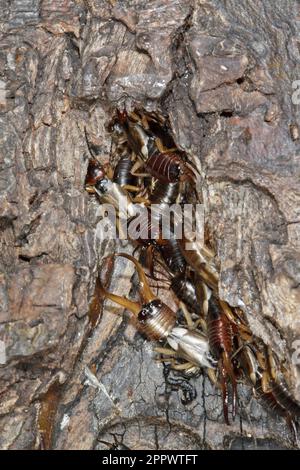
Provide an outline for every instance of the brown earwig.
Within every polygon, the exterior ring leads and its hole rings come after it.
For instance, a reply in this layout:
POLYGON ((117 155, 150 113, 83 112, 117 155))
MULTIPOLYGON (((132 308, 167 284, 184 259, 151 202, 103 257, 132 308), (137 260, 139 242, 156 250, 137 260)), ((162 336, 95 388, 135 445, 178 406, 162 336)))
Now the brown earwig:
POLYGON ((178 151, 167 150, 159 149, 158 146, 159 139, 153 134, 149 130, 145 130, 140 124, 131 120, 125 110, 122 112, 118 111, 119 122, 123 127, 128 139, 128 145, 133 151, 143 162, 146 172, 163 182, 170 183, 189 181, 194 184, 196 176, 191 167, 189 167, 183 159, 178 151))
POLYGON ((133 163, 131 159, 127 157, 124 157, 120 159, 115 168, 113 176, 113 181, 121 186, 137 186, 137 178, 131 174, 132 166, 133 168, 133 163))
POLYGON ((141 288, 141 294, 143 299, 143 303, 134 302, 128 299, 106 292, 102 287, 102 292, 103 296, 125 307, 134 315, 138 329, 150 340, 161 340, 167 338, 169 334, 174 327, 176 322, 176 314, 166 305, 157 298, 151 290, 149 286, 144 272, 142 267, 135 258, 124 253, 116 255, 129 259, 135 264, 139 277, 141 288))
POLYGON ((170 239, 166 240, 157 247, 158 250, 166 265, 171 272, 175 274, 185 273, 187 265, 185 260, 182 255, 179 244, 179 242, 175 237, 170 237, 170 239))
POLYGON ((117 110, 117 118, 125 133, 127 137, 128 145, 133 152, 141 157, 143 161, 148 158, 148 156, 156 151, 155 141, 155 137, 146 131, 142 126, 137 123, 132 121, 127 114, 126 110, 122 111, 117 110))
POLYGON ((146 276, 140 263, 133 257, 124 253, 117 254, 132 261, 135 265, 138 273, 141 289, 142 303, 132 301, 123 297, 107 292, 102 286, 101 291, 103 296, 126 308, 133 314, 137 328, 150 340, 155 341, 167 340, 172 349, 172 355, 177 356, 187 361, 188 367, 192 365, 211 368, 215 366, 215 362, 211 356, 209 350, 208 340, 204 335, 197 331, 190 331, 183 327, 176 327, 176 313, 154 295, 147 281, 146 276))
POLYGON ((103 182, 106 181, 106 172, 104 168, 96 159, 92 158, 89 161, 87 172, 85 180, 85 188, 87 192, 91 193, 95 193, 97 188, 100 192, 101 191, 103 182), (97 187, 100 185, 100 188, 97 187))
POLYGON ((179 274, 174 276, 171 282, 171 288, 174 292, 179 300, 183 302, 190 311, 195 313, 200 314, 201 308, 197 295, 196 287, 195 286, 191 279, 184 274, 179 274))
POLYGON ((221 385, 223 397, 223 406, 224 416, 226 424, 229 424, 228 413, 228 394, 227 377, 229 377, 232 385, 232 417, 235 418, 236 411, 237 389, 235 374, 231 361, 231 356, 233 352, 233 327, 224 313, 215 297, 213 296, 209 300, 209 305, 207 321, 207 326, 210 348, 213 355, 219 362, 219 369, 221 377, 221 385))
POLYGON ((162 182, 167 183, 174 183, 180 181, 182 182, 187 181, 194 183, 195 179, 195 175, 182 159, 178 153, 172 152, 156 152, 149 156, 145 163, 145 170, 150 173, 153 177, 158 179, 162 182))
POLYGON ((96 159, 90 159, 85 180, 85 187, 86 191, 92 194, 97 194, 101 203, 104 204, 111 204, 118 212, 120 208, 124 208, 125 212, 124 216, 134 217, 136 214, 136 209, 127 191, 123 189, 120 185, 110 180, 107 176, 104 166, 99 163, 96 159))
POLYGON ((277 366, 272 353, 269 348, 268 351, 264 356, 261 352, 257 352, 256 356, 258 362, 256 374, 257 381, 255 384, 255 390, 258 396, 263 402, 268 404, 269 408, 286 418, 289 424, 295 417, 300 418, 300 405, 292 396, 285 381, 281 372, 277 370, 277 366))
POLYGON ((214 254, 208 247, 204 246, 200 247, 196 241, 191 241, 184 237, 180 242, 180 246, 182 254, 186 261, 189 266, 197 273, 208 286, 216 293, 218 292, 218 288, 219 276, 216 268, 214 265, 214 254), (187 243, 190 246, 187 250, 187 243))
POLYGON ((298 445, 297 428, 296 429, 295 418, 300 418, 300 405, 294 400, 289 391, 285 381, 271 379, 266 372, 258 373, 254 390, 257 397, 260 401, 263 404, 273 413, 285 418, 287 424, 294 436, 296 444, 298 445))
POLYGON ((278 379, 275 381, 274 379, 271 383, 272 392, 277 401, 286 411, 291 417, 295 417, 300 418, 300 404, 295 401, 288 389, 287 385, 283 379, 278 379))
POLYGON ((149 200, 151 204, 171 204, 175 203, 178 197, 180 188, 180 184, 177 182, 166 184, 162 183, 160 180, 156 180, 154 186, 153 190, 149 196, 149 200))

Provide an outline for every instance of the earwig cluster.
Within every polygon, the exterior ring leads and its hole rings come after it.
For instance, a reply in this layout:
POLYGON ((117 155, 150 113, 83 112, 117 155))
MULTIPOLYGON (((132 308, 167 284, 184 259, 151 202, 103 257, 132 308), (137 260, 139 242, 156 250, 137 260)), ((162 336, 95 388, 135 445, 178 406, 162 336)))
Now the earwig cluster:
MULTIPOLYGON (((142 232, 146 235, 133 241, 143 256, 143 265, 134 257, 124 253, 117 254, 134 262, 139 278, 141 300, 136 302, 114 294, 101 287, 101 295, 130 310, 138 330, 149 340, 160 343, 156 349, 162 361, 168 363, 175 369, 190 374, 205 369, 211 380, 222 388, 224 419, 229 425, 229 406, 231 402, 232 420, 235 416, 237 404, 237 381, 244 378, 252 384, 256 396, 268 405, 270 409, 285 417, 290 423, 300 415, 300 407, 289 392, 284 372, 274 353, 268 350, 251 332, 241 311, 231 307, 219 297, 218 288, 219 277, 215 254, 210 245, 199 246, 197 242, 186 238, 177 239, 174 234, 177 223, 174 219, 166 238, 160 228, 154 237, 152 231, 153 216, 145 220, 142 232), (184 314, 184 320, 154 293, 147 279, 146 270, 153 280, 157 280, 156 273, 160 274, 159 279, 172 289, 184 314)), ((171 135, 167 120, 156 114, 135 110, 135 112, 118 111, 110 126, 116 153, 120 157, 113 171, 100 164, 94 157, 90 159, 85 185, 88 192, 97 194, 101 203, 110 203, 117 209, 120 200, 126 201, 130 220, 136 218, 136 203, 145 206, 150 213, 153 203, 161 209, 176 202, 180 204, 191 199, 196 193, 197 170, 184 153, 177 148, 171 135)), ((160 218, 160 209, 153 215, 160 218)))

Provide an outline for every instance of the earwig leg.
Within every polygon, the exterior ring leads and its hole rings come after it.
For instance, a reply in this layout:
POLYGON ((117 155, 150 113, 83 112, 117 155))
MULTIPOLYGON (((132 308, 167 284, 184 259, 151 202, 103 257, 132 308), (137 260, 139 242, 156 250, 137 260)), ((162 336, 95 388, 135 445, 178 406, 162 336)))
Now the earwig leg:
POLYGON ((105 165, 105 170, 108 177, 108 178, 112 180, 113 178, 114 172, 110 164, 109 163, 105 165))
POLYGON ((209 368, 208 370, 207 368, 207 374, 209 378, 212 383, 212 384, 217 385, 217 381, 218 382, 216 374, 214 369, 209 368))
POLYGON ((194 328, 194 323, 188 310, 185 305, 182 301, 180 301, 179 306, 183 313, 186 321, 189 328, 194 328))
POLYGON ((125 185, 121 186, 124 187, 122 188, 130 192, 140 192, 141 190, 141 188, 133 185, 125 185))
POLYGON ((121 222, 119 217, 116 219, 118 220, 117 227, 118 234, 118 238, 122 240, 126 240, 128 239, 128 235, 124 232, 123 225, 121 222))
POLYGON ((143 162, 141 162, 138 158, 134 164, 131 170, 131 174, 134 176, 141 177, 147 177, 152 176, 148 173, 136 173, 137 170, 142 166, 143 166, 143 162))
POLYGON ((183 371, 189 369, 196 366, 190 362, 186 362, 181 364, 176 364, 173 366, 171 367, 175 370, 179 371, 183 371))
POLYGON ((268 356, 268 360, 270 372, 271 376, 273 380, 276 380, 277 378, 276 369, 277 371, 276 363, 272 352, 270 347, 268 347, 267 352, 268 356))
POLYGON ((151 177, 151 174, 147 173, 137 173, 133 171, 131 171, 131 174, 134 176, 142 178, 147 178, 151 177))
POLYGON ((149 200, 143 197, 135 197, 133 200, 134 203, 140 203, 138 204, 144 203, 147 207, 150 203, 149 200))
POLYGON ((153 248, 151 245, 147 247, 146 252, 146 266, 149 270, 151 276, 154 277, 154 271, 153 254, 153 248))
POLYGON ((269 376, 268 374, 265 370, 262 374, 261 383, 261 387, 264 393, 270 393, 271 389, 270 391, 269 376))
POLYGON ((177 353, 173 350, 168 348, 155 347, 153 350, 157 353, 159 354, 171 356, 176 356, 177 353))
POLYGON ((142 127, 143 125, 144 129, 147 129, 148 131, 149 127, 149 126, 147 118, 144 114, 141 119, 142 127))
POLYGON ((265 370, 267 368, 266 359, 265 355, 260 351, 256 351, 256 357, 259 364, 262 369, 265 370))
POLYGON ((207 333, 207 325, 204 319, 203 318, 199 318, 194 324, 195 329, 197 329, 199 326, 200 325, 202 330, 203 330, 204 333, 207 333))

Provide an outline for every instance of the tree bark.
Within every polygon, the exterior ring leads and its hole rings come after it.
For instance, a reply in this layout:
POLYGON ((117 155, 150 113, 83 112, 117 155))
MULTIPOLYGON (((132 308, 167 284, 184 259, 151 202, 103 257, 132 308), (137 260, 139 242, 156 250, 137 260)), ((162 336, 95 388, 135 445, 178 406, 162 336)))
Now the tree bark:
POLYGON ((165 112, 170 120, 175 143, 197 164, 202 178, 199 187, 220 267, 220 296, 231 305, 242 307, 253 333, 271 347, 290 370, 290 386, 296 399, 300 401, 300 380, 296 357, 299 334, 300 266, 300 213, 299 106, 293 103, 293 82, 300 78, 300 12, 297 0, 227 0, 129 0, 123 1, 85 0, 0 0, 0 245, 0 360, 0 448, 5 449, 105 449, 101 440, 113 442, 112 434, 121 435, 125 445, 133 449, 290 448, 296 444, 285 422, 260 405, 247 385, 239 385, 239 415, 229 428, 223 422, 221 394, 204 375, 190 380, 198 396, 188 404, 181 403, 186 384, 169 380, 163 366, 155 361, 152 348, 121 315, 122 311, 109 304, 103 310, 97 299, 97 273, 100 265, 114 291, 128 296, 133 269, 121 260, 113 268, 103 259, 115 249, 116 241, 97 238, 98 203, 83 190, 88 156, 85 128, 102 161, 110 161, 111 138, 107 126, 116 107, 137 106, 165 112))

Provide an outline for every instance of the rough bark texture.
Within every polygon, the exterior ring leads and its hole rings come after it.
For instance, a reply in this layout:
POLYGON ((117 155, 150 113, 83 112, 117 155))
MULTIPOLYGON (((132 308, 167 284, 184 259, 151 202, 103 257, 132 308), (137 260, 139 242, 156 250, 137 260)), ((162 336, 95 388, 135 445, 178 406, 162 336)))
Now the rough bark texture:
POLYGON ((0 448, 5 449, 45 448, 64 449, 107 448, 100 440, 113 441, 112 434, 122 434, 124 444, 134 449, 275 448, 293 447, 292 436, 281 418, 273 416, 254 399, 250 387, 239 385, 239 416, 231 427, 224 425, 220 393, 204 376, 192 380, 198 397, 187 405, 182 404, 182 385, 169 385, 162 365, 155 362, 151 345, 138 335, 133 327, 111 312, 123 312, 108 304, 101 317, 95 284, 98 265, 106 269, 114 291, 128 295, 132 268, 119 260, 112 274, 109 266, 103 266, 102 258, 114 250, 115 241, 102 243, 97 237, 98 203, 84 192, 87 147, 84 131, 85 126, 103 161, 109 160, 111 139, 106 128, 115 106, 139 104, 150 109, 161 109, 169 115, 176 144, 198 163, 207 220, 216 246, 221 272, 220 293, 232 306, 241 306, 245 312, 253 333, 269 344, 288 365, 291 372, 290 384, 296 398, 300 399, 299 368, 291 360, 295 340, 299 339, 300 261, 300 209, 299 108, 292 104, 292 81, 300 78, 300 12, 297 0, 197 0, 129 0, 123 1, 85 0, 0 0, 0 244, 1 248, 0 299, 0 338, 6 345, 6 363, 0 366, 0 448))

